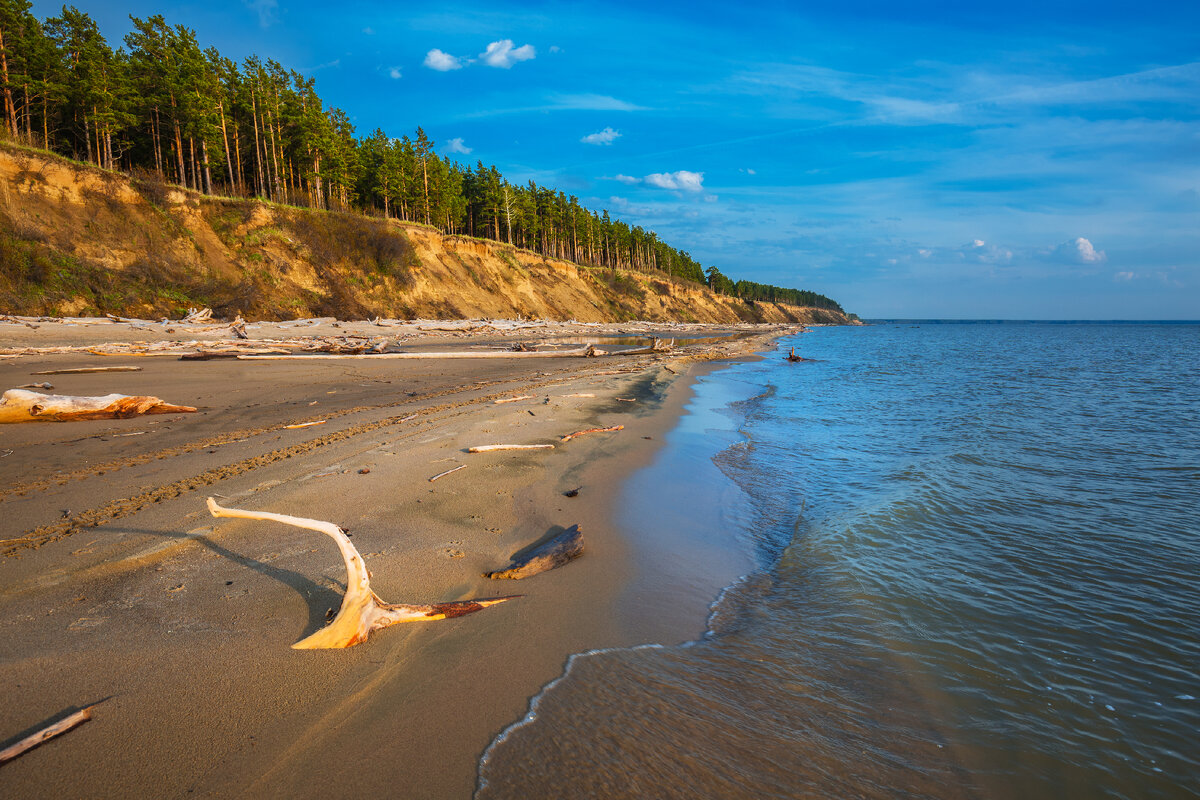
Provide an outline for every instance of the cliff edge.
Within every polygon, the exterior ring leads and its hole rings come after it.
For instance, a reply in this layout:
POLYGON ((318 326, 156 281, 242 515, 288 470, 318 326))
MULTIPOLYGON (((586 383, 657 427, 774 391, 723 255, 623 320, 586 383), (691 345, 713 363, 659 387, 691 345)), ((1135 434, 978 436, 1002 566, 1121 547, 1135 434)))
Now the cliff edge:
POLYGON ((411 318, 517 317, 604 322, 632 319, 713 323, 764 322, 848 323, 847 316, 835 311, 743 300, 713 293, 706 287, 660 274, 591 268, 546 257, 489 240, 443 235, 435 229, 371 217, 195 194, 162 182, 153 174, 132 177, 77 163, 49 153, 0 144, 0 313, 29 315, 83 316, 109 314, 146 318, 178 315, 190 307, 211 307, 217 316, 269 320, 317 316, 411 318))

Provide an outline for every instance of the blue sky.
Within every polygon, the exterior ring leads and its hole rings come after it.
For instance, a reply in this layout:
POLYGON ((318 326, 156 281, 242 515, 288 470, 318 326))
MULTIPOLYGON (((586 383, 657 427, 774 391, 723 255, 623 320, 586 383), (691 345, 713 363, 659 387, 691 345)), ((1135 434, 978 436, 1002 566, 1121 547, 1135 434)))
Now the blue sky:
MULTIPOLYGON (((130 3, 79 2, 114 44, 129 30, 127 15, 162 13, 234 59, 255 53, 316 77, 321 98, 348 111, 362 136, 379 126, 396 137, 423 126, 446 156, 496 165, 513 182, 533 180, 578 196, 584 204, 657 231, 664 239, 734 277, 820 291, 865 317, 1200 319, 1200 13, 1199 3, 1005 2, 972 7, 962 2, 759 3, 742 9, 723 3, 339 3, 275 0, 130 3)), ((39 1, 33 11, 44 18, 58 8, 39 1)))

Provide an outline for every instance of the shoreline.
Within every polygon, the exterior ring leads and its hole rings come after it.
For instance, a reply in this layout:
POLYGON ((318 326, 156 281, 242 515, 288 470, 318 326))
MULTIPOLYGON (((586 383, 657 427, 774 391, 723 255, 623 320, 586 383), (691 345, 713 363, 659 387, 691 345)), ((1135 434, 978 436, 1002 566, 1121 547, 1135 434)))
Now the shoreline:
MULTIPOLYGON (((612 519, 622 483, 654 458, 690 395, 692 358, 736 357, 791 329, 773 326, 741 341, 683 347, 673 353, 615 359, 557 359, 514 362, 298 363, 137 361, 144 371, 117 375, 55 376, 56 391, 136 391, 202 407, 196 415, 6 427, 6 479, 19 487, 1 496, 13 531, 48 524, 65 509, 85 523, 81 508, 104 504, 123 513, 0 561, 3 645, 0 676, 20 699, 0 713, 5 737, 34 725, 63 709, 113 694, 93 723, 12 763, 0 775, 0 788, 31 797, 67 792, 111 797, 154 784, 164 793, 316 796, 351 783, 365 793, 403 786, 419 797, 463 797, 474 790, 478 759, 495 736, 526 713, 530 698, 562 672, 567 655, 599 647, 635 644, 610 613, 630 580, 632 551, 612 519), (425 602, 524 593, 525 597, 462 619, 390 628, 349 650, 297 653, 289 645, 321 626, 327 608, 337 608, 345 577, 328 542, 277 525, 207 520, 201 503, 211 493, 224 504, 330 520, 348 528, 372 571, 375 591, 390 602, 425 602), (575 522, 585 529, 586 555, 566 567, 519 583, 487 581, 479 573, 504 564, 511 552, 575 522), (620 433, 591 435, 543 454, 462 454, 466 446, 504 440, 539 441, 602 424, 625 424, 620 433), (279 423, 307 416, 326 416, 322 426, 287 431, 279 423), (118 508, 135 489, 151 496, 138 508, 118 508), (468 468, 429 484, 427 478, 465 462, 468 468), (493 400, 532 392, 536 399, 497 405, 493 400)), ((44 361, 63 368, 96 358, 70 354, 0 360, 7 388, 44 361)))

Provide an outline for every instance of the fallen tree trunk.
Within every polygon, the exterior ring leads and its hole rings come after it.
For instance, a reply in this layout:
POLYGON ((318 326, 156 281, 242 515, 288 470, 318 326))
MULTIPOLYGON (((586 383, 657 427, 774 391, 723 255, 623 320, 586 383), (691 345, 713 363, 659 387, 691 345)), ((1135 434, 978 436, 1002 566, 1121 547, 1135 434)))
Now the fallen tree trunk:
POLYGON ((561 566, 582 555, 584 549, 582 532, 579 525, 573 525, 562 533, 546 542, 534 548, 519 558, 514 556, 509 566, 503 570, 484 573, 484 577, 495 579, 507 579, 520 580, 561 566))
POLYGON ((18 389, 10 389, 0 396, 0 423, 10 423, 36 421, 68 421, 102 419, 122 419, 145 414, 160 414, 196 412, 196 407, 171 405, 154 396, 129 396, 114 394, 96 397, 82 397, 59 395, 49 395, 18 389))
POLYGON ((105 367, 92 367, 61 369, 43 371, 31 373, 35 375, 86 374, 93 373, 142 371, 143 367, 133 366, 107 366, 105 367))
POLYGON ((613 432, 625 429, 623 425, 615 425, 617 426, 588 429, 575 432, 562 437, 559 442, 566 442, 578 437, 588 434, 603 432, 613 432))
POLYGON ((319 359, 361 359, 374 360, 397 359, 518 358, 546 358, 591 357, 602 353, 590 345, 585 348, 566 351, 457 351, 357 354, 327 354, 323 353, 308 355, 295 354, 283 355, 238 355, 238 360, 296 360, 319 359))
POLYGON ((272 513, 220 507, 211 496, 206 502, 213 517, 238 518, 273 521, 323 533, 335 540, 347 569, 347 587, 340 610, 332 622, 321 630, 292 645, 296 649, 321 649, 350 647, 366 640, 371 632, 397 623, 434 621, 466 615, 506 601, 516 596, 430 604, 388 604, 380 600, 370 588, 368 571, 362 557, 342 529, 333 523, 272 513))
POLYGON ((477 446, 468 448, 468 453, 477 453, 508 450, 525 450, 548 449, 554 449, 554 444, 537 444, 533 445, 515 444, 496 444, 477 446))
POLYGON ((0 765, 14 759, 45 742, 78 726, 91 719, 91 710, 101 703, 95 703, 39 730, 0 752, 0 765))

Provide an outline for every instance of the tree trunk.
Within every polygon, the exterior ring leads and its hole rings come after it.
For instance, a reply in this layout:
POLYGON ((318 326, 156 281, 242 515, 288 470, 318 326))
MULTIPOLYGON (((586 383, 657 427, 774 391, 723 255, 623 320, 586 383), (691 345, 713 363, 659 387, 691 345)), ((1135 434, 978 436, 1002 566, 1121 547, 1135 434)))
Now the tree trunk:
POLYGON ((201 180, 196 155, 194 137, 189 136, 189 145, 191 168, 192 184, 191 188, 197 191, 201 191, 201 180))
POLYGON ((271 114, 268 110, 266 117, 266 126, 270 133, 271 164, 273 176, 273 186, 276 200, 282 199, 286 202, 281 188, 278 158, 276 154, 276 133, 271 114))
POLYGON ((87 152, 87 162, 90 163, 93 161, 92 153, 91 136, 90 128, 86 114, 83 114, 83 123, 85 131, 85 136, 84 136, 87 152))
POLYGON ((0 64, 4 85, 4 97, 6 120, 11 136, 16 140, 18 133, 14 102, 9 84, 9 77, 7 61, 7 53, 3 38, 3 31, 0 29, 0 64))
POLYGON ((256 97, 252 91, 252 112, 255 140, 255 158, 257 171, 258 189, 260 195, 266 196, 267 194, 264 183, 264 175, 261 151, 259 131, 259 119, 257 114, 256 97))
POLYGON ((207 139, 201 139, 202 153, 202 157, 204 168, 204 176, 205 188, 204 190, 207 195, 212 195, 211 169, 207 147, 207 139))
POLYGON ((231 193, 236 187, 233 170, 232 159, 230 158, 229 143, 223 106, 223 101, 217 104, 220 115, 222 132, 224 145, 224 154, 227 165, 227 169, 231 193))
POLYGON ((159 115, 159 109, 155 105, 154 114, 154 118, 151 122, 156 170, 160 178, 163 174, 161 152, 160 128, 159 115))

